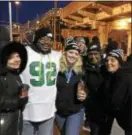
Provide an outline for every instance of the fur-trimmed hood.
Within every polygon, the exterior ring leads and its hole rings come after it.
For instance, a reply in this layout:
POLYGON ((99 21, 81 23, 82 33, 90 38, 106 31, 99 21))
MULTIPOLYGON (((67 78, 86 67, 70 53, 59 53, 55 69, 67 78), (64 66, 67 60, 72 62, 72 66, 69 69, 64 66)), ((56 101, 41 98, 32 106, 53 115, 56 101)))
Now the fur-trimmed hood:
POLYGON ((23 45, 20 43, 14 42, 10 42, 10 43, 4 46, 1 51, 0 56, 0 60, 1 68, 6 68, 6 66, 7 60, 10 54, 14 52, 17 52, 20 56, 22 62, 21 63, 20 69, 19 70, 19 74, 25 69, 27 62, 27 52, 24 46, 25 45, 23 45))
MULTIPOLYGON (((63 53, 60 59, 60 70, 59 71, 63 73, 67 71, 68 71, 68 65, 66 60, 65 53, 63 53)), ((76 62, 73 67, 73 71, 77 74, 83 73, 82 72, 82 60, 81 55, 76 62)))

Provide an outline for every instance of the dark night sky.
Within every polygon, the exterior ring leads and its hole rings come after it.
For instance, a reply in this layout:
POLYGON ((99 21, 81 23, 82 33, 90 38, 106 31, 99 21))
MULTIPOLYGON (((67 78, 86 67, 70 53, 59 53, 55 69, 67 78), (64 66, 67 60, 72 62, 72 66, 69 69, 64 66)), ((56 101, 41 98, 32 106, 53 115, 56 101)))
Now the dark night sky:
MULTIPOLYGON (((54 2, 52 1, 24 1, 22 2, 21 0, 21 4, 18 8, 18 14, 19 12, 18 22, 20 23, 24 23, 28 21, 28 20, 32 20, 36 18, 37 16, 38 14, 38 16, 46 12, 50 9, 54 7, 54 2)), ((4 21, 8 22, 9 19, 8 14, 8 2, 6 1, 0 1, 0 21, 4 21)), ((12 16, 13 22, 16 22, 16 7, 13 1, 12 4, 12 16)), ((57 3, 57 7, 62 8, 71 2, 69 1, 58 1, 57 3)))

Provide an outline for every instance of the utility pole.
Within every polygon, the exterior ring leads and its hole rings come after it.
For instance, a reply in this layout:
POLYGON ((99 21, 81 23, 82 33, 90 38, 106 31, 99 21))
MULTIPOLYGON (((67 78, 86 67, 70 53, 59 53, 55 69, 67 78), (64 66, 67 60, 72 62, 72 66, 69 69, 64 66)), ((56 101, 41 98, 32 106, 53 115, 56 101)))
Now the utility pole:
POLYGON ((10 37, 10 41, 14 40, 13 39, 12 34, 12 4, 10 0, 8 3, 9 18, 9 25, 10 37))
POLYGON ((19 11, 20 1, 15 1, 14 4, 15 2, 16 15, 16 20, 17 28, 18 34, 20 32, 19 29, 20 31, 19 20, 19 11))
POLYGON ((54 30, 54 46, 56 50, 56 22, 57 10, 57 0, 54 0, 54 18, 53 16, 54 24, 53 22, 54 30))

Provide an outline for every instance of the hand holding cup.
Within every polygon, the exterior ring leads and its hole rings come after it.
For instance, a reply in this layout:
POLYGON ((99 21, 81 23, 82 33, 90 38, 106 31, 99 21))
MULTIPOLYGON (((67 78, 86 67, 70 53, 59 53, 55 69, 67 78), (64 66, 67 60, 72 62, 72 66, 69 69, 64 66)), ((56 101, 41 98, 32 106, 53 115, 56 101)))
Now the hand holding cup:
POLYGON ((81 81, 78 83, 77 94, 77 99, 81 101, 84 101, 86 99, 87 95, 85 89, 85 85, 83 81, 81 81))
POLYGON ((25 84, 22 84, 21 87, 20 98, 24 98, 28 97, 28 95, 29 85, 25 84))

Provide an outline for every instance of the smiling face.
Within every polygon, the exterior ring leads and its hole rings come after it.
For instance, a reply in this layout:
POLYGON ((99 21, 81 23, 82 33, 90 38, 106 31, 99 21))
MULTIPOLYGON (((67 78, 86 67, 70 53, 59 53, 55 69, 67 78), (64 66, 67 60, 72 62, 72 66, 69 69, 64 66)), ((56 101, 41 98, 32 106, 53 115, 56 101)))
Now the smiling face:
POLYGON ((80 53, 82 53, 86 51, 87 49, 86 44, 85 46, 85 42, 81 41, 77 41, 79 42, 76 42, 80 50, 80 53))
POLYGON ((66 55, 66 60, 69 65, 72 65, 76 62, 80 55, 78 51, 76 50, 68 50, 67 52, 66 50, 65 57, 66 55))
POLYGON ((49 51, 51 49, 53 42, 51 38, 47 36, 40 38, 38 42, 41 44, 39 46, 42 51, 45 52, 49 51))
POLYGON ((120 67, 119 61, 114 57, 110 56, 109 55, 106 59, 106 60, 105 64, 108 71, 108 72, 112 72, 113 73, 117 71, 120 67))
POLYGON ((7 61, 7 67, 11 68, 12 69, 19 69, 21 64, 21 59, 18 53, 17 52, 13 52, 15 53, 12 53, 9 57, 7 61))
POLYGON ((95 65, 100 63, 101 59, 101 57, 100 52, 96 51, 91 51, 89 52, 88 53, 88 58, 91 64, 95 64, 95 65))

